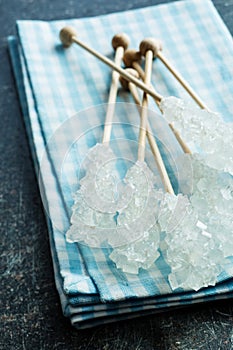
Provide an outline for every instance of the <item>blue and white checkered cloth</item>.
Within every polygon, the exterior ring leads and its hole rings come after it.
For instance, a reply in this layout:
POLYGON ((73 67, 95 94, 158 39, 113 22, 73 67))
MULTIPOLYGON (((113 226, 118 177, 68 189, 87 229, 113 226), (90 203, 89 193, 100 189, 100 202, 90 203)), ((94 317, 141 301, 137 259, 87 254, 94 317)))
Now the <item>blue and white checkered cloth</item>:
MULTIPOLYGON (((131 38, 131 47, 136 48, 144 37, 157 37, 163 40, 164 54, 175 66, 211 109, 220 113, 227 122, 233 121, 233 45, 231 36, 210 0, 185 0, 178 2, 92 18, 76 19, 47 22, 39 21, 17 21, 18 39, 9 37, 9 46, 23 113, 40 185, 44 204, 48 217, 48 223, 56 283, 59 292, 64 313, 76 327, 83 328, 118 320, 131 318, 185 305, 207 301, 233 297, 233 263, 231 258, 219 278, 219 282, 216 286, 203 289, 196 292, 181 289, 172 293, 167 278, 169 269, 161 257, 149 271, 141 271, 138 276, 124 274, 108 259, 109 249, 95 249, 82 245, 66 243, 64 234, 68 228, 73 200, 72 196, 77 189, 80 165, 88 149, 101 140, 104 118, 102 104, 107 102, 111 76, 109 68, 80 48, 74 46, 65 50, 61 45, 58 37, 60 29, 67 25, 75 28, 81 40, 105 55, 114 58, 110 45, 111 39, 115 33, 126 32, 131 38)), ((137 138, 137 121, 127 120, 131 124, 135 123, 135 128, 130 127, 122 119, 113 129, 112 139, 116 141, 115 146, 119 156, 123 152, 135 160, 136 156, 134 142, 137 138), (123 139, 131 140, 121 149, 116 140, 123 139)), ((164 96, 174 95, 186 99, 190 99, 187 94, 159 61, 155 61, 153 68, 152 79, 155 83, 157 90, 164 96)), ((165 138, 157 123, 156 130, 161 141, 173 148, 172 134, 165 138)), ((118 102, 131 102, 129 94, 122 91, 118 97, 118 102)), ((164 149, 167 165, 171 160, 164 149)), ((147 160, 150 166, 149 151, 147 160)))

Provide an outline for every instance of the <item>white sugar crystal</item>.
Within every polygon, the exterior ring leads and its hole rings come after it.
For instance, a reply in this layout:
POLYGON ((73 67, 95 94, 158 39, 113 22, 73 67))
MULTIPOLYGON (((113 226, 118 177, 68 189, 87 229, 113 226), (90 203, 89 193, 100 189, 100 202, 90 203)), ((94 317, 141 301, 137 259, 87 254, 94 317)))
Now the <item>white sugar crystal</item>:
POLYGON ((130 244, 144 237, 146 232, 155 224, 155 213, 158 208, 155 204, 158 196, 156 191, 153 188, 155 177, 145 163, 137 162, 134 166, 130 168, 124 180, 118 186, 116 190, 118 197, 113 198, 112 194, 115 183, 114 177, 115 172, 114 154, 108 146, 102 145, 97 145, 90 150, 84 164, 86 167, 86 176, 80 181, 81 187, 76 193, 74 199, 74 204, 72 208, 71 226, 66 235, 68 242, 84 242, 90 245, 101 246, 106 243, 110 244, 113 247, 118 247, 123 245, 130 244))
POLYGON ((183 139, 191 149, 200 152, 204 154, 206 163, 211 167, 226 172, 228 172, 233 175, 233 123, 225 123, 217 113, 212 112, 191 106, 180 99, 173 97, 163 98, 161 105, 165 119, 175 127, 180 133, 183 139))
POLYGON ((75 202, 72 208, 71 225, 70 229, 67 231, 66 235, 67 241, 72 242, 80 242, 82 241, 89 245, 100 246, 103 242, 107 241, 110 236, 116 234, 116 222, 114 218, 113 214, 99 212, 90 207, 83 197, 81 191, 77 191, 75 198, 75 202))
POLYGON ((221 270, 220 264, 223 257, 222 252, 218 249, 214 243, 212 234, 206 231, 207 226, 198 219, 198 214, 186 197, 181 195, 175 196, 167 193, 164 198, 164 202, 161 206, 162 210, 158 220, 162 230, 166 229, 165 236, 165 245, 163 248, 163 255, 166 261, 170 265, 171 271, 168 277, 172 289, 180 288, 197 290, 205 286, 214 285, 217 281, 217 277, 221 270), (178 218, 175 216, 178 212, 178 218))
POLYGON ((105 213, 112 213, 115 215, 116 212, 125 206, 131 197, 131 188, 125 184, 125 182, 121 181, 115 167, 116 157, 109 146, 102 144, 96 144, 88 153, 85 161, 83 165, 86 170, 86 175, 80 181, 82 195, 84 199, 93 210, 99 211, 105 213))
POLYGON ((123 229, 125 233, 124 241, 128 240, 128 244, 123 244, 119 247, 115 248, 111 254, 110 257, 116 264, 118 268, 121 268, 124 272, 133 273, 138 273, 139 268, 149 268, 160 255, 158 251, 160 239, 160 232, 156 223, 159 212, 159 205, 163 195, 162 191, 155 190, 154 185, 155 179, 153 174, 148 167, 145 162, 141 162, 137 161, 135 165, 130 168, 126 174, 125 181, 133 189, 131 201, 128 203, 127 207, 120 211, 117 221, 118 229, 123 229))
POLYGON ((205 222, 207 226, 207 231, 211 231, 215 243, 223 253, 224 257, 233 255, 233 180, 232 176, 226 173, 223 173, 209 167, 198 155, 185 155, 191 159, 193 168, 193 193, 190 197, 190 201, 198 213, 199 219, 205 222))
POLYGON ((126 207, 121 210, 119 210, 118 225, 129 225, 136 220, 140 219, 142 221, 148 221, 148 217, 153 222, 148 224, 153 226, 155 218, 151 214, 151 209, 154 213, 156 209, 156 205, 154 205, 154 200, 156 195, 154 191, 154 186, 155 180, 154 175, 147 166, 145 162, 141 162, 137 161, 127 172, 124 181, 126 185, 132 189, 132 194, 131 199, 126 207))
POLYGON ((114 175, 115 174, 114 161, 115 156, 110 147, 103 144, 97 144, 88 152, 83 165, 86 171, 86 175, 81 179, 80 183, 81 187, 76 193, 74 197, 74 204, 72 208, 71 225, 70 229, 66 232, 66 237, 69 242, 84 242, 87 244, 97 247, 108 241, 109 238, 116 235, 116 222, 115 218, 116 212, 115 210, 116 202, 113 196, 113 191, 115 182, 114 175))
POLYGON ((158 251, 159 244, 160 240, 160 230, 156 224, 148 230, 143 232, 143 236, 137 241, 114 249, 112 253, 110 254, 110 258, 116 263, 117 267, 122 269, 124 272, 128 273, 137 274, 140 268, 149 269, 161 254, 158 251))
MULTIPOLYGON (((156 179, 154 175, 145 163, 137 161, 128 171, 123 181, 119 179, 115 168, 114 155, 110 148, 105 145, 97 145, 91 149, 84 164, 86 168, 86 174, 80 182, 81 186, 75 195, 72 209, 71 226, 67 233, 67 241, 72 242, 84 242, 90 246, 97 247, 110 244, 113 249, 110 257, 123 272, 134 274, 138 274, 140 269, 150 269, 159 257, 161 252, 166 262, 171 269, 168 279, 173 290, 179 288, 199 290, 200 288, 215 285, 225 259, 233 254, 233 179, 231 175, 218 170, 210 162, 211 148, 203 143, 197 146, 205 146, 204 152, 208 153, 208 157, 196 154, 190 155, 185 154, 181 158, 183 168, 192 166, 192 193, 173 195, 164 192, 156 187, 156 179)), ((183 117, 196 119, 196 114, 190 117, 181 100, 167 104, 167 113, 173 113, 173 117, 178 123, 174 126, 187 127, 183 117)), ((190 131, 186 133, 190 138, 193 133, 197 138, 200 133, 200 129, 205 133, 205 121, 199 125, 195 122, 190 131)), ((208 125, 217 130, 216 125, 221 128, 214 114, 213 120, 208 125)), ((218 154, 218 165, 224 160, 218 154)), ((220 145, 217 136, 214 143, 220 145)))
POLYGON ((192 179, 192 193, 189 194, 189 198, 191 203, 198 215, 199 220, 205 225, 202 229, 212 233, 212 239, 217 247, 222 251, 224 258, 233 255, 233 180, 232 176, 212 168, 205 163, 205 158, 203 158, 197 154, 189 155, 187 154, 182 156, 182 158, 184 168, 191 165, 193 174, 192 179))

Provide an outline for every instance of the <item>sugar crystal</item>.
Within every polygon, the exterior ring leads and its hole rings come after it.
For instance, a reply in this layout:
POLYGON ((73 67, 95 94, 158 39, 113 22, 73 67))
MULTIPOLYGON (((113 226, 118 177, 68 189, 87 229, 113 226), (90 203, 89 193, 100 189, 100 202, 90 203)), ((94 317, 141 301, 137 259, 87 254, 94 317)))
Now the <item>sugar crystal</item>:
POLYGON ((138 273, 140 268, 150 268, 160 255, 158 251, 160 239, 160 231, 156 223, 159 211, 159 203, 163 196, 162 192, 155 189, 154 186, 155 179, 154 175, 148 167, 145 162, 137 161, 128 171, 125 178, 125 183, 133 187, 133 193, 132 198, 127 207, 120 211, 117 222, 119 229, 125 229, 125 238, 128 237, 128 244, 115 248, 109 257, 115 262, 117 267, 128 273, 138 273))
POLYGON ((174 97, 169 97, 162 99, 161 106, 165 119, 175 127, 181 134, 182 138, 193 151, 197 151, 203 153, 206 162, 209 166, 222 171, 227 172, 233 175, 233 123, 227 123, 222 120, 220 116, 216 113, 201 109, 195 106, 194 107, 190 104, 186 103, 182 100, 174 97))

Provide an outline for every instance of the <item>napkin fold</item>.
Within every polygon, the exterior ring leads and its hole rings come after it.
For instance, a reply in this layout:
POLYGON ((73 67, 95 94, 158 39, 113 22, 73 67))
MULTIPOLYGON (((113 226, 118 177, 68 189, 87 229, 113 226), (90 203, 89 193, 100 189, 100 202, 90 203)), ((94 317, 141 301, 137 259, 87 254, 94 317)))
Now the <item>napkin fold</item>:
MULTIPOLYGON (((212 110, 219 112, 226 121, 233 121, 231 107, 233 100, 233 51, 232 38, 211 2, 198 0, 186 0, 163 5, 91 18, 65 20, 48 22, 38 21, 17 21, 18 38, 10 37, 9 42, 10 53, 26 127, 40 186, 41 194, 47 217, 56 283, 64 313, 78 329, 118 320, 131 318, 191 304, 232 297, 233 291, 233 260, 230 258, 223 271, 216 286, 205 288, 197 292, 182 289, 172 292, 167 279, 169 268, 162 258, 158 259, 152 268, 147 271, 141 270, 138 276, 126 274, 116 268, 113 262, 108 259, 110 248, 96 249, 80 244, 73 244, 66 242, 65 233, 69 226, 73 196, 79 185, 79 179, 82 175, 81 165, 87 151, 101 140, 103 130, 105 103, 107 102, 111 76, 109 68, 76 46, 66 49, 62 48, 58 37, 60 29, 66 25, 74 27, 82 41, 113 59, 110 43, 113 35, 119 32, 126 32, 131 38, 131 47, 137 48, 143 37, 157 36, 163 40, 164 54, 176 67, 212 110)), ((131 119, 129 115, 126 124, 121 112, 124 106, 132 101, 128 93, 121 91, 118 96, 118 102, 124 102, 118 109, 112 135, 114 149, 118 155, 127 155, 132 162, 136 159, 136 145, 138 126, 138 119, 131 119)), ((172 167, 171 153, 179 155, 181 151, 162 119, 155 121, 158 111, 152 102, 150 116, 154 133, 162 140, 161 147, 167 165, 172 167)), ((157 59, 153 66, 152 80, 161 94, 165 96, 174 95, 188 100, 189 96, 178 84, 157 59)), ((156 173, 151 155, 147 151, 147 162, 156 173)), ((173 183, 177 184, 177 174, 173 172, 173 183)), ((127 169, 128 164, 123 164, 119 170, 127 169)))

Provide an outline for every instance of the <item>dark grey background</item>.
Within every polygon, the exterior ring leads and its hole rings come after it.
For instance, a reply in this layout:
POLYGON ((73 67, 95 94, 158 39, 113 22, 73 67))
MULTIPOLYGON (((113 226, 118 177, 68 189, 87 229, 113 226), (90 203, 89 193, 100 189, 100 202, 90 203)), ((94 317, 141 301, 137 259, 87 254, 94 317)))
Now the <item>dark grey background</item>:
MULTIPOLYGON (((218 302, 192 307, 178 311, 114 324, 83 331, 74 330, 62 315, 59 299, 55 287, 46 226, 31 158, 7 50, 7 36, 15 33, 15 20, 20 19, 42 19, 46 20, 97 15, 117 11, 169 2, 152 0, 121 0, 111 1, 105 0, 87 1, 59 0, 55 1, 43 0, 0 0, 0 129, 0 149, 1 161, 0 184, 0 211, 1 219, 0 272, 1 276, 0 303, 0 320, 1 326, 0 349, 57 349, 61 350, 74 349, 101 349, 105 350, 116 349, 188 349, 233 349, 233 329, 232 325, 233 313, 232 300, 218 302)), ((215 0, 213 1, 232 34, 233 32, 233 0, 215 0)))

